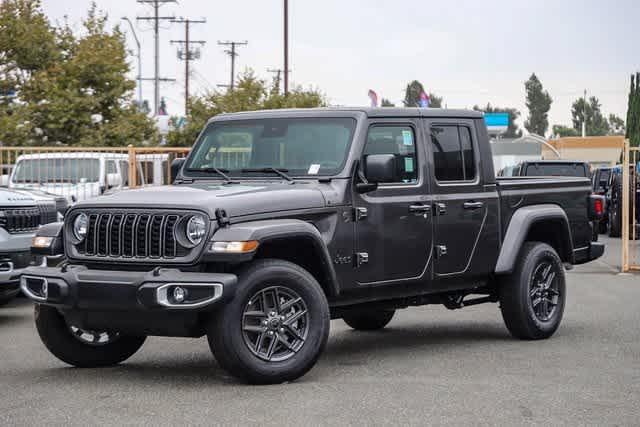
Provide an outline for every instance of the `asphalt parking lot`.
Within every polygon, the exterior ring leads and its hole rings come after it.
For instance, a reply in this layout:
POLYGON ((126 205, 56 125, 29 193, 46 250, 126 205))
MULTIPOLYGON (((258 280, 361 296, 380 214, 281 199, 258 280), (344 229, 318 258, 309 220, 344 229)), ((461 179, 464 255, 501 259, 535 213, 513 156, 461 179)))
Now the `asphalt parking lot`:
POLYGON ((619 240, 611 241, 605 258, 568 272, 568 304, 560 330, 550 340, 539 342, 518 342, 509 336, 496 305, 482 305, 452 312, 436 305, 401 311, 385 331, 368 333, 350 331, 341 321, 334 321, 327 351, 313 370, 295 383, 262 387, 240 385, 218 368, 204 340, 150 338, 138 354, 121 366, 103 369, 72 369, 53 358, 40 343, 33 325, 31 304, 22 298, 0 310, 0 425, 64 424, 153 425, 214 424, 310 425, 327 424, 453 424, 637 425, 640 417, 640 275, 616 275, 619 255, 619 240))

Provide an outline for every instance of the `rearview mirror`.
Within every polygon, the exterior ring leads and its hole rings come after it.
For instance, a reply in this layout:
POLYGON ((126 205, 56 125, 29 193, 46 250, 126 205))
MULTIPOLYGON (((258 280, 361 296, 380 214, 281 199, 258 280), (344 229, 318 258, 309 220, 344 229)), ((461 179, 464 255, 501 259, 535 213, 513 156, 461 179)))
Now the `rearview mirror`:
POLYGON ((172 161, 171 166, 171 183, 173 183, 180 172, 186 160, 186 158, 177 158, 172 161))

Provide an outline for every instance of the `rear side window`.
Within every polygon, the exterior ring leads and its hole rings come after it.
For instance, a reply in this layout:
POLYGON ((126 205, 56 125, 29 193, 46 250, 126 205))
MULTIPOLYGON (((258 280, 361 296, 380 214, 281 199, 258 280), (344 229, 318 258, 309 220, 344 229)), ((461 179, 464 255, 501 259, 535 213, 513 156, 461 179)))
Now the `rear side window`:
POLYGON ((527 166, 525 176, 554 176, 577 177, 585 177, 587 176, 584 164, 566 163, 534 163, 527 166))
POLYGON ((434 160, 434 168, 435 176, 438 181, 466 181, 473 180, 476 175, 475 159, 471 134, 469 127, 453 125, 439 125, 431 127, 431 137, 434 160))

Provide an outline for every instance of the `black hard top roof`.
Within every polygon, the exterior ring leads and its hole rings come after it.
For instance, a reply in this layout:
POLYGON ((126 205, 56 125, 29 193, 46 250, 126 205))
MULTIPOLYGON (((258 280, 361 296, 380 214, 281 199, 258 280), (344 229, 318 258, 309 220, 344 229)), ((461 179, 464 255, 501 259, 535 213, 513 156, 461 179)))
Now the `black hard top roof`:
POLYGON ((481 112, 471 110, 451 109, 425 108, 405 108, 385 107, 381 108, 363 107, 330 107, 328 108, 288 109, 270 110, 266 110, 232 113, 223 113, 211 119, 212 121, 233 120, 247 120, 263 118, 309 117, 326 116, 334 116, 351 117, 359 115, 363 115, 367 117, 381 117, 392 118, 415 117, 454 118, 459 118, 478 119, 484 117, 481 112))

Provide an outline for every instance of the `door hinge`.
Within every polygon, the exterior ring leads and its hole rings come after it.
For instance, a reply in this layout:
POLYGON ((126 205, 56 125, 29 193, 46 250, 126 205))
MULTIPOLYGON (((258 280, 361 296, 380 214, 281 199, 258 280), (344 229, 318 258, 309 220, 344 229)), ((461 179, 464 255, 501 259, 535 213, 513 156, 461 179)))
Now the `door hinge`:
POLYGON ((368 209, 364 207, 355 207, 353 211, 353 218, 355 222, 361 221, 362 220, 366 218, 368 214, 368 209))
POLYGON ((369 257, 368 253, 364 252, 359 252, 354 255, 354 261, 355 267, 359 267, 363 265, 364 264, 368 263, 369 259, 369 257))
POLYGON ((443 257, 443 256, 447 255, 447 247, 444 245, 436 245, 435 250, 436 248, 436 257, 439 258, 443 257))

